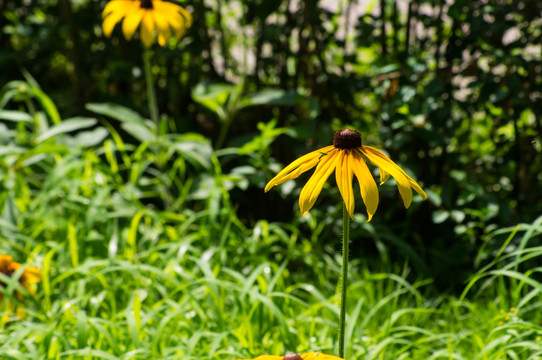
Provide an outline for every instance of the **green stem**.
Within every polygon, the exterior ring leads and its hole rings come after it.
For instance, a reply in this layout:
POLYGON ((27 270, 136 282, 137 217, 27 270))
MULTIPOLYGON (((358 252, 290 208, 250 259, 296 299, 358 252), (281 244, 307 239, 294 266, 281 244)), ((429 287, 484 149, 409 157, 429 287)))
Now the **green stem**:
POLYGON ((227 133, 232 122, 232 116, 227 116, 222 122, 222 126, 220 130, 220 132, 215 145, 215 149, 221 149, 225 141, 227 133))
POLYGON ((159 127, 159 116, 156 97, 156 94, 154 90, 154 82, 152 74, 150 58, 151 54, 149 49, 145 47, 143 53, 144 70, 147 86, 147 95, 149 107, 150 114, 151 118, 155 124, 157 132, 159 127))
POLYGON ((342 266, 342 271, 340 283, 341 297, 340 318, 339 341, 339 357, 345 359, 345 335, 346 313, 347 282, 348 272, 349 239, 350 225, 350 219, 344 201, 343 204, 343 243, 342 266))

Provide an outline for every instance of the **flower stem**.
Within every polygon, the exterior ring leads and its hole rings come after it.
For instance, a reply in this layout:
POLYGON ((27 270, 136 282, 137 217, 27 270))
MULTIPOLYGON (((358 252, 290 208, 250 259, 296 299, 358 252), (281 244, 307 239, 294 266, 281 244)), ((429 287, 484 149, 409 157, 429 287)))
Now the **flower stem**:
POLYGON ((349 239, 350 225, 350 219, 344 201, 343 203, 343 242, 342 271, 340 283, 341 297, 340 317, 339 340, 339 357, 345 359, 345 335, 346 313, 347 282, 348 272, 349 239))
POLYGON ((150 59, 151 55, 149 48, 144 47, 143 55, 144 69, 147 86, 147 95, 149 107, 150 114, 151 118, 155 124, 157 132, 159 127, 159 116, 156 97, 156 94, 154 90, 154 80, 152 74, 150 59))

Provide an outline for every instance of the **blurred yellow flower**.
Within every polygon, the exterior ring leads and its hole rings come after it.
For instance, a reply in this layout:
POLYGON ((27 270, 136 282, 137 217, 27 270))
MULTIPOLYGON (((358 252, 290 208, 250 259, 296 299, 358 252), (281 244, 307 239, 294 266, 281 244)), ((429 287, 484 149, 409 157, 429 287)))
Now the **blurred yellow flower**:
MULTIPOLYGON (((31 266, 27 266, 24 270, 19 279, 20 285, 27 290, 30 294, 34 294, 34 289, 32 285, 41 281, 42 274, 40 269, 31 266)), ((23 266, 20 263, 14 262, 12 256, 6 255, 0 255, 0 273, 10 277, 18 270, 23 266)), ((5 286, 5 285, 0 280, 0 285, 5 286)))
POLYGON ((159 45, 164 46, 169 38, 173 36, 178 40, 183 36, 186 31, 192 24, 192 17, 189 12, 180 6, 169 2, 158 0, 112 0, 105 6, 102 15, 104 19, 103 24, 103 28, 104 34, 109 38, 116 24, 123 20, 122 27, 123 32, 126 39, 130 40, 140 24, 140 38, 144 45, 148 47, 152 45, 156 32, 159 45))
MULTIPOLYGON (((42 273, 40 269, 28 265, 23 271, 18 280, 19 284, 31 294, 33 295, 35 292, 34 284, 40 282, 42 278, 42 273)), ((0 255, 0 273, 8 277, 12 277, 15 272, 20 269, 22 265, 20 263, 14 262, 12 256, 6 255, 0 255)), ((6 308, 8 313, 13 311, 15 306, 9 301, 6 308)), ((24 311, 21 309, 17 309, 17 316, 20 318, 24 317, 24 311)), ((18 300, 22 300, 22 294, 16 290, 15 295, 18 300)), ((3 294, 0 292, 0 307, 3 300, 3 294)), ((7 285, 0 280, 0 286, 4 287, 7 285)), ((5 322, 9 318, 5 315, 2 319, 5 322)))
MULTIPOLYGON (((344 359, 331 355, 329 355, 318 352, 308 352, 300 355, 298 354, 288 354, 283 356, 273 355, 262 355, 257 357, 251 360, 342 360, 344 359)), ((241 358, 236 360, 242 360, 241 358)))
POLYGON ((371 220, 378 206, 379 198, 378 190, 374 179, 366 164, 367 160, 379 168, 381 185, 391 176, 395 177, 405 208, 409 207, 412 200, 412 188, 425 200, 427 196, 418 184, 397 165, 384 154, 375 148, 362 145, 361 134, 356 130, 346 129, 335 132, 332 145, 320 149, 307 154, 294 161, 275 176, 265 187, 265 193, 273 187, 295 178, 316 166, 316 170, 302 190, 299 199, 299 204, 302 215, 305 216, 314 204, 329 176, 336 170, 336 181, 347 210, 352 219, 354 211, 354 199, 352 182, 354 174, 359 182, 361 195, 366 207, 368 215, 367 221, 371 220))

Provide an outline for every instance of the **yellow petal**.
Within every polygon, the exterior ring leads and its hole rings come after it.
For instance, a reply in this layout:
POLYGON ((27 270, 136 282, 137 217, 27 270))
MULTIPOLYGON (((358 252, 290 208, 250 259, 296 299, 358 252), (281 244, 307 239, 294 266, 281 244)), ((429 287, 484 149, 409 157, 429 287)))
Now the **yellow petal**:
POLYGON ((175 32, 175 36, 177 40, 181 38, 184 34, 186 30, 187 27, 184 18, 178 13, 172 13, 171 16, 168 16, 167 19, 169 23, 170 27, 172 27, 173 28, 175 32))
POLYGON ((353 172, 350 161, 351 151, 347 150, 343 150, 339 152, 339 160, 336 167, 336 182, 344 202, 347 210, 351 218, 353 218, 355 202, 353 194, 352 183, 353 176, 353 172))
POLYGON ((192 15, 185 9, 179 6, 179 8, 177 9, 181 14, 183 17, 185 21, 185 28, 188 28, 192 26, 193 20, 192 15))
POLYGON ((399 191, 406 209, 410 206, 412 199, 412 193, 411 184, 408 176, 403 170, 384 154, 380 151, 369 146, 362 146, 361 151, 371 162, 391 175, 397 181, 399 191))
POLYGON ((146 47, 151 47, 154 37, 154 18, 151 11, 147 10, 143 16, 140 32, 141 39, 143 43, 146 47))
POLYGON ((192 17, 190 13, 186 10, 180 6, 172 3, 160 1, 155 1, 155 9, 160 12, 166 15, 165 17, 170 26, 174 29, 176 38, 180 39, 185 32, 192 24, 192 17))
POLYGON ((126 39, 130 40, 135 32, 140 23, 145 12, 146 11, 140 8, 132 12, 126 16, 123 22, 122 27, 123 32, 126 39))
POLYGON ((26 267, 23 273, 24 279, 27 283, 37 283, 41 281, 42 279, 42 271, 35 267, 30 266, 26 267))
POLYGON ((331 152, 326 156, 322 157, 319 162, 314 173, 302 190, 299 199, 299 204, 302 215, 304 217, 314 204, 328 178, 334 170, 340 158, 340 151, 336 150, 331 152))
POLYGON ((116 24, 125 16, 128 11, 128 8, 119 8, 118 11, 112 12, 107 15, 104 20, 102 25, 103 31, 105 36, 108 37, 110 36, 116 24))
POLYGON ((12 256, 8 255, 0 255, 0 273, 4 273, 5 274, 11 271, 13 271, 12 266, 13 261, 11 260, 13 259, 12 256))
POLYGON ((383 170, 384 169, 379 168, 380 178, 380 185, 384 184, 390 177, 390 174, 383 170))
POLYGON ((113 0, 109 2, 108 2, 105 7, 102 13, 102 17, 105 17, 108 13, 115 12, 119 12, 117 11, 124 12, 128 10, 126 9, 131 9, 135 6, 139 7, 139 4, 131 0, 113 0))
MULTIPOLYGON (((428 196, 426 194, 415 180, 414 180, 402 169, 396 165, 399 170, 408 180, 410 185, 421 197, 424 201, 427 197, 428 196)), ((374 148, 368 146, 366 147, 373 151, 381 157, 383 157, 391 162, 395 165, 395 163, 384 154, 378 150, 374 148)), ((390 175, 388 173, 387 176, 384 181, 388 179, 390 175)), ((382 179, 382 172, 381 174, 381 181, 382 179)), ((381 168, 380 171, 382 171, 381 168)), ((384 173, 386 173, 385 170, 384 173)))
POLYGON ((162 0, 158 6, 163 7, 166 12, 169 13, 177 13, 181 15, 184 19, 185 24, 185 28, 189 28, 192 24, 193 19, 191 15, 187 10, 180 6, 169 2, 164 2, 162 0))
POLYGON ((171 35, 171 32, 169 26, 168 18, 171 14, 165 14, 155 9, 153 12, 154 19, 158 36, 158 41, 160 46, 164 46, 171 35))
POLYGON ((378 207, 379 199, 378 187, 377 187, 374 179, 363 158, 357 152, 353 151, 350 160, 352 169, 358 180, 361 195, 367 210, 368 216, 367 223, 371 220, 378 207))
POLYGON ((273 187, 281 184, 289 180, 294 179, 301 175, 302 173, 307 171, 311 169, 317 165, 323 155, 332 150, 335 146, 332 145, 325 147, 307 154, 299 158, 290 164, 277 174, 274 178, 269 181, 264 190, 266 193, 273 187))

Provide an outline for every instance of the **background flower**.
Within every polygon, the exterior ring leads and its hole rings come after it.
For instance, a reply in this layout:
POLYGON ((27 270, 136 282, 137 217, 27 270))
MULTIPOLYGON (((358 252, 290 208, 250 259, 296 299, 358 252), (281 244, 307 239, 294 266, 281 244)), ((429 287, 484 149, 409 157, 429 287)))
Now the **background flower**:
POLYGON ((104 19, 103 24, 103 28, 104 34, 109 38, 116 24, 122 21, 122 30, 126 39, 130 40, 138 27, 140 25, 140 36, 141 40, 145 46, 151 47, 156 32, 159 45, 164 46, 169 38, 173 36, 178 40, 183 36, 186 31, 192 24, 192 17, 188 11, 178 5, 164 1, 158 0, 144 0, 140 1, 130 0, 112 0, 106 6, 103 11, 102 15, 104 19))
MULTIPOLYGON (((41 281, 42 277, 41 270, 35 267, 27 266, 23 271, 18 281, 22 287, 26 289, 29 293, 34 294, 35 291, 32 285, 41 281)), ((18 270, 20 269, 22 265, 14 261, 13 260, 12 256, 6 255, 0 255, 0 273, 10 277, 18 270)), ((3 285, 1 281, 0 280, 0 285, 3 285)))

